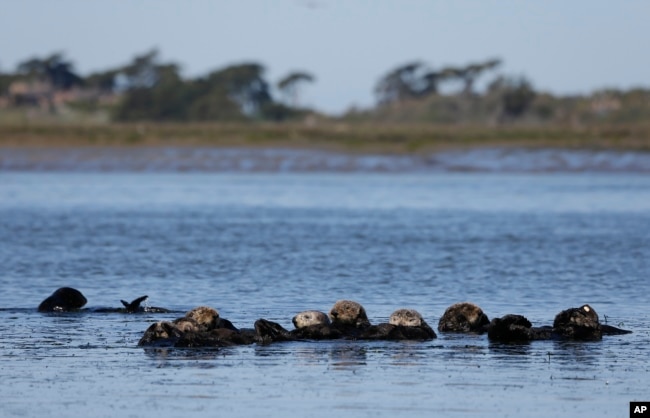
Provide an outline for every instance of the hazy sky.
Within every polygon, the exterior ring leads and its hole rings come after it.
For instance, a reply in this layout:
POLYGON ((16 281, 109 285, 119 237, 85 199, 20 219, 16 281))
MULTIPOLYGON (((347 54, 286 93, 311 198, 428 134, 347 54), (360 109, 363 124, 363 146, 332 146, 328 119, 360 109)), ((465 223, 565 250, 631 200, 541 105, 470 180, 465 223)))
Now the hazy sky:
POLYGON ((197 76, 233 63, 254 60, 267 66, 267 80, 274 82, 292 70, 304 70, 316 75, 317 81, 303 89, 302 103, 329 112, 341 112, 353 105, 362 107, 374 104, 373 88, 381 76, 397 65, 419 59, 437 68, 447 65, 461 65, 494 57, 503 58, 502 73, 527 76, 537 89, 560 93, 584 93, 603 87, 625 88, 650 85, 650 1, 638 0, 245 0, 0 0, 0 71, 14 70, 17 63, 36 55, 41 57, 59 51, 64 52, 82 74, 127 63, 136 55, 158 47, 163 60, 181 63, 184 76, 197 76))

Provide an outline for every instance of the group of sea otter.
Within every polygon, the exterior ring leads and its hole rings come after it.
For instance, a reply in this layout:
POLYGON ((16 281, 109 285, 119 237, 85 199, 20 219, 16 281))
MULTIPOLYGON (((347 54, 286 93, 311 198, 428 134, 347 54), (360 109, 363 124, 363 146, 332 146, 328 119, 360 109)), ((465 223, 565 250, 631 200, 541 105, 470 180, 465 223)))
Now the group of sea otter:
MULTIPOLYGON (((328 315, 319 311, 306 311, 299 313, 291 319, 296 329, 289 331, 277 323, 259 318, 251 329, 238 329, 228 320, 220 317, 217 310, 204 306, 193 309, 183 316, 172 321, 162 321, 152 324, 145 332, 137 345, 147 347, 219 347, 257 343, 262 344, 284 341, 347 339, 352 340, 430 340, 437 337, 433 329, 428 325, 419 312, 412 309, 399 309, 392 313, 388 322, 372 326, 362 305, 349 299, 335 302, 328 315)), ((588 305, 565 310, 556 315, 553 326, 534 327, 524 316, 511 314, 489 320, 481 308, 471 302, 455 303, 446 309, 438 324, 438 331, 443 332, 470 333, 487 333, 489 340, 501 342, 523 342, 536 340, 565 339, 586 341, 601 340, 603 335, 617 335, 632 332, 600 323, 597 313, 588 305)), ((66 287, 58 289, 38 306, 40 312, 66 312, 80 309, 88 302, 80 291, 66 287)), ((144 296, 129 302, 122 300, 123 308, 97 308, 96 312, 122 312, 126 313, 147 312, 161 313, 170 311, 164 308, 139 306, 148 297, 144 296)))

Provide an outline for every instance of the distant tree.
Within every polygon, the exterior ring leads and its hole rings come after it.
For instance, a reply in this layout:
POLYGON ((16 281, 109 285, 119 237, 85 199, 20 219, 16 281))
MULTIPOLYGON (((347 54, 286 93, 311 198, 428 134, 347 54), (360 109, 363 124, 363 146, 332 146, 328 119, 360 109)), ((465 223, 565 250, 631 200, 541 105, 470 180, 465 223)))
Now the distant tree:
POLYGON ((525 77, 504 77, 502 76, 493 81, 488 88, 488 93, 500 97, 501 106, 500 119, 504 121, 515 119, 521 117, 529 108, 536 96, 533 86, 525 77))
POLYGON ((379 104, 386 104, 401 101, 407 99, 415 98, 436 90, 437 86, 434 82, 437 81, 432 72, 428 71, 424 64, 419 61, 414 61, 395 68, 383 77, 378 83, 375 89, 375 93, 379 104))
POLYGON ((88 76, 84 78, 84 84, 88 87, 92 87, 106 93, 111 93, 115 91, 117 86, 117 78, 120 73, 121 69, 114 69, 105 71, 93 73, 88 76))
POLYGON ((423 75, 424 87, 421 92, 420 95, 438 94, 439 84, 446 79, 446 75, 440 71, 430 71, 423 75))
POLYGON ((288 100, 287 101, 294 107, 298 107, 299 100, 298 99, 300 84, 307 82, 314 82, 315 78, 311 74, 304 72, 293 72, 278 81, 277 86, 278 88, 288 100))
POLYGON ((32 78, 36 78, 49 81, 54 89, 67 90, 74 86, 82 84, 82 79, 74 71, 74 67, 72 63, 64 59, 63 54, 59 53, 55 53, 50 56, 43 59, 35 57, 20 63, 17 68, 17 72, 22 75, 32 78))
POLYGON ((150 88, 154 86, 158 80, 159 75, 158 71, 160 63, 159 60, 159 54, 157 49, 153 49, 143 54, 135 56, 132 62, 121 68, 119 72, 126 78, 126 89, 150 88))
POLYGON ((465 67, 453 68, 448 69, 449 75, 459 78, 463 83, 462 94, 468 96, 473 95, 474 93, 473 89, 476 79, 480 77, 484 72, 497 68, 501 63, 501 59, 491 59, 484 62, 474 63, 469 64, 465 67))
POLYGON ((238 104, 229 98, 223 91, 214 90, 209 91, 205 94, 198 95, 191 103, 188 110, 188 119, 196 121, 242 121, 246 119, 242 113, 238 104))
POLYGON ((178 66, 174 64, 157 64, 151 67, 147 66, 147 79, 140 78, 141 74, 136 75, 137 83, 132 79, 129 83, 130 87, 125 93, 114 114, 115 119, 123 121, 148 120, 162 121, 171 120, 181 121, 188 119, 188 108, 192 99, 191 92, 180 76, 178 66), (150 80, 155 80, 153 85, 147 86, 150 80))
POLYGON ((261 64, 255 63, 242 63, 244 64, 233 65, 214 72, 208 75, 207 81, 213 90, 224 92, 227 97, 239 105, 243 114, 250 116, 260 116, 262 107, 267 104, 273 102, 271 94, 269 90, 269 86, 263 76, 265 69, 261 64))
POLYGON ((101 88, 110 89, 117 89, 118 79, 122 79, 124 92, 122 99, 114 112, 114 119, 122 121, 149 120, 159 121, 174 120, 178 121, 188 119, 188 109, 191 96, 185 82, 181 79, 179 66, 174 63, 161 63, 157 49, 153 49, 143 54, 135 56, 130 63, 120 68, 97 74, 92 80, 101 88))

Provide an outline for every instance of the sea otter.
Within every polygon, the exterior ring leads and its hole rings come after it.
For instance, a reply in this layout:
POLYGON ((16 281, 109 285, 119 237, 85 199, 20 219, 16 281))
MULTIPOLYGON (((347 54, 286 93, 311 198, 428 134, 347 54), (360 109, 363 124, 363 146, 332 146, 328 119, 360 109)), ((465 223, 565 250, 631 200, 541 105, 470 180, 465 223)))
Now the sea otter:
POLYGON ((388 323, 396 327, 394 333, 405 338, 395 338, 398 339, 412 339, 425 340, 432 339, 437 337, 434 331, 424 319, 418 311, 411 309, 399 309, 392 313, 388 323))
POLYGON ((555 339, 566 339, 588 341, 601 340, 603 335, 617 335, 631 333, 631 331, 625 330, 608 325, 600 324, 598 316, 594 309, 587 304, 579 308, 570 308, 557 314, 552 327, 547 326, 539 327, 532 327, 531 323, 524 317, 520 315, 507 315, 501 318, 494 318, 488 326, 488 339, 495 341, 508 342, 555 339))
POLYGON ((328 316, 324 313, 319 311, 310 310, 298 313, 291 319, 296 329, 288 331, 278 323, 264 319, 258 319, 255 323, 255 330, 260 338, 260 342, 268 344, 272 342, 304 340, 314 340, 337 339, 342 337, 343 335, 337 328, 333 327, 328 316))
POLYGON ((258 319, 255 323, 255 329, 262 343, 311 339, 318 340, 345 338, 356 339, 364 329, 371 327, 365 310, 361 304, 348 300, 339 300, 334 304, 329 313, 329 318, 324 313, 317 311, 304 311, 293 317, 292 321, 296 329, 289 331, 284 328, 278 323, 264 319, 258 319))
POLYGON ((199 306, 187 312, 183 317, 176 320, 177 321, 181 321, 187 319, 194 321, 197 324, 198 328, 196 331, 208 331, 217 328, 217 325, 220 318, 219 313, 216 309, 210 307, 204 306, 199 306))
POLYGON ((493 318, 487 328, 488 338, 493 341, 504 342, 523 342, 535 340, 542 340, 549 339, 553 336, 551 327, 533 327, 529 320, 525 317, 521 315, 508 314, 500 318, 493 318))
POLYGON ((337 339, 343 337, 343 333, 337 328, 333 326, 328 315, 322 312, 310 310, 301 312, 295 315, 292 319, 295 329, 290 332, 291 338, 298 339, 310 339, 314 340, 337 339))
MULTIPOLYGON (((63 287, 58 289, 38 306, 38 312, 62 312, 79 311, 88 301, 79 290, 68 287, 63 287)), ((167 313, 172 311, 167 309, 158 307, 142 307, 141 303, 149 297, 145 295, 137 298, 130 302, 124 300, 120 300, 124 307, 114 308, 101 307, 87 309, 92 312, 103 313, 167 313)))
POLYGON ((216 309, 204 306, 200 306, 189 311, 182 317, 170 322, 164 321, 151 325, 146 331, 138 343, 139 346, 200 347, 221 347, 244 344, 250 344, 259 340, 253 329, 238 329, 229 321, 220 317, 216 309))
POLYGON ((480 333, 485 332, 490 321, 479 306, 469 302, 463 302, 452 305, 446 309, 438 324, 438 330, 442 332, 469 332, 480 333))
POLYGON ((41 302, 38 308, 38 312, 62 312, 77 311, 87 303, 87 300, 81 292, 71 287, 63 287, 58 289, 51 295, 41 302))
POLYGON ((138 346, 159 347, 167 347, 172 346, 182 337, 184 332, 180 329, 174 323, 166 321, 160 321, 149 326, 137 344, 138 346))
POLYGON ((356 328, 364 328, 370 325, 366 312, 362 305, 354 301, 346 300, 339 300, 334 304, 329 313, 332 323, 341 326, 348 326, 356 328))
POLYGON ((282 341, 339 339, 374 340, 428 340, 436 338, 436 334, 417 311, 410 309, 401 309, 393 312, 388 323, 371 325, 367 318, 365 310, 360 304, 350 301, 338 301, 332 309, 335 313, 331 323, 323 312, 313 311, 307 311, 297 314, 292 321, 297 328, 289 332, 277 323, 263 319, 256 321, 255 327, 263 343, 282 341), (337 318, 344 318, 338 323, 337 318), (361 327, 356 326, 361 323, 361 327))
POLYGON ((292 318, 292 322, 296 328, 301 328, 316 325, 330 325, 331 323, 329 317, 324 313, 320 311, 310 310, 308 311, 304 311, 297 314, 292 318))
POLYGON ((625 330, 608 325, 600 324, 598 315, 592 307, 587 304, 577 308, 572 308, 562 311, 556 315, 553 325, 553 331, 555 335, 561 338, 579 340, 601 340, 603 335, 618 335, 631 333, 631 331, 625 330))
POLYGON ((390 315, 389 322, 376 325, 372 325, 366 328, 358 335, 358 339, 381 340, 430 340, 436 338, 436 335, 432 328, 427 324, 420 313, 412 309, 398 309, 390 315))

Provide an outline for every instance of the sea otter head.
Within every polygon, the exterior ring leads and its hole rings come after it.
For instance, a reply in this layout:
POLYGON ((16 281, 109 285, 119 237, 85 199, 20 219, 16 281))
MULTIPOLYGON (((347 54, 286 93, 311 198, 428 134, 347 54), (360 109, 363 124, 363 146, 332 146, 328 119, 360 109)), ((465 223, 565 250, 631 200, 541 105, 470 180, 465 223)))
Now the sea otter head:
POLYGON ((581 327, 596 327, 599 323, 599 317, 595 310, 587 304, 586 304, 578 308, 573 308, 560 312, 555 318, 554 323, 554 327, 573 325, 581 327))
POLYGON ((68 287, 63 287, 56 290, 54 293, 44 300, 41 303, 38 307, 38 311, 43 312, 63 312, 77 310, 84 306, 87 302, 87 300, 79 290, 68 287))
POLYGON ((325 313, 318 311, 305 311, 299 313, 292 318, 292 321, 296 329, 314 325, 329 325, 330 321, 328 317, 325 313))
POLYGON ((415 310, 411 309, 399 309, 392 313, 389 319, 389 323, 393 325, 402 326, 411 326, 415 327, 422 326, 425 322, 420 313, 415 310))
POLYGON ((339 300, 333 306, 329 314, 332 322, 338 324, 357 327, 358 328, 363 328, 371 325, 370 324, 366 312, 362 305, 356 302, 348 300, 339 300))
POLYGON ((152 345, 161 340, 166 340, 180 336, 180 332, 173 323, 166 321, 161 321, 153 324, 148 327, 143 336, 140 340, 138 344, 139 346, 146 345, 152 345))
POLYGON ((196 332, 200 331, 205 328, 199 324, 194 319, 187 317, 183 317, 177 319, 173 321, 175 327, 179 330, 185 333, 190 332, 196 332))
POLYGON ((489 324, 489 320, 480 307, 473 303, 467 302, 463 302, 452 305, 446 309, 439 321, 438 328, 440 331, 463 332, 475 332, 480 331, 489 324))
POLYGON ((219 318, 219 314, 217 310, 213 308, 205 306, 200 306, 186 313, 185 317, 194 320, 198 325, 202 327, 206 330, 211 330, 216 328, 219 318))

